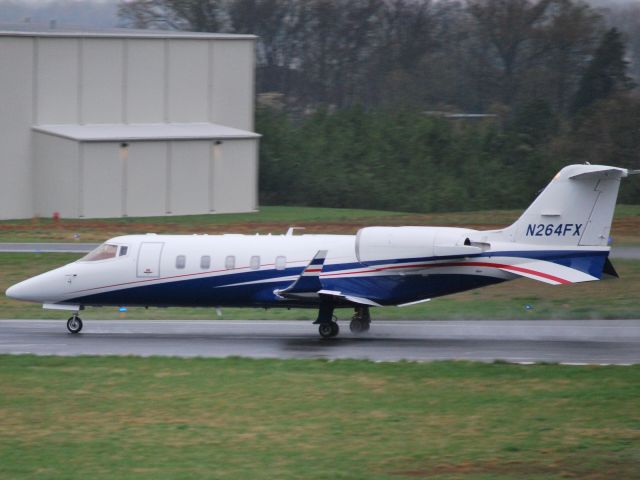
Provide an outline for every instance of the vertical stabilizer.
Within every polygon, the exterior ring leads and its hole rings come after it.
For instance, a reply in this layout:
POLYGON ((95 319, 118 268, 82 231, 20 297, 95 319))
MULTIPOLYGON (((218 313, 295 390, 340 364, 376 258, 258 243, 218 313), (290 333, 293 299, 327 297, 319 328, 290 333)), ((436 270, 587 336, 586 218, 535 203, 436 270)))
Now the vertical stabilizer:
POLYGON ((497 234, 506 241, 530 244, 565 246, 607 246, 620 182, 620 179, 634 173, 622 168, 597 165, 570 165, 560 171, 514 224, 497 234))

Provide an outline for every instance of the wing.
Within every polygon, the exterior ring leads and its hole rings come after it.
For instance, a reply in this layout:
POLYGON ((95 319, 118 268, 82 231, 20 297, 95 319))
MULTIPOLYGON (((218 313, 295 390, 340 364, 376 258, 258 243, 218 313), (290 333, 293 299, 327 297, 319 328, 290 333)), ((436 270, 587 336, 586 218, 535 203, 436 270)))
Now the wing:
POLYGON ((327 255, 327 250, 319 250, 308 265, 294 282, 286 288, 281 290, 276 290, 274 293, 280 297, 289 299, 332 298, 339 303, 349 303, 373 306, 381 306, 377 303, 368 299, 343 292, 323 289, 321 279, 321 275, 327 255))

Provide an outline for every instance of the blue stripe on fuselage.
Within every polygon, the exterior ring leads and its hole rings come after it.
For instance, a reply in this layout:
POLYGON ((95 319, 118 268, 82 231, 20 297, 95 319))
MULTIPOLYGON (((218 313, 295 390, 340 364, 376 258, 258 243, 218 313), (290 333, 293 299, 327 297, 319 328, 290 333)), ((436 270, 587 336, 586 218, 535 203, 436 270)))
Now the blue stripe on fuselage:
MULTIPOLYGON (((79 296, 64 302, 88 305, 227 306, 285 306, 289 304, 273 293, 277 289, 284 289, 292 284, 292 280, 276 280, 280 278, 300 275, 305 267, 292 267, 284 270, 266 270, 230 273, 223 275, 181 278, 170 282, 155 282, 143 285, 131 285, 112 291, 79 296), (266 283, 243 284, 241 283, 262 281, 266 283)), ((344 278, 322 277, 323 288, 369 299, 384 305, 393 305, 450 294, 501 282, 499 278, 476 275, 446 274, 416 275, 390 275, 358 276, 344 278)), ((507 257, 522 257, 549 261, 585 272, 600 279, 608 253, 605 251, 561 251, 517 251, 484 253, 466 256, 429 257, 376 261, 363 264, 355 262, 342 264, 325 265, 323 271, 327 273, 386 265, 424 263, 436 260, 450 261, 498 256, 507 257)))
MULTIPOLYGON (((289 285, 291 281, 239 285, 223 288, 216 288, 216 277, 207 277, 134 287, 84 296, 69 300, 64 303, 76 303, 84 305, 173 306, 248 306, 263 307, 286 306, 291 303, 302 307, 302 301, 296 300, 291 302, 278 298, 273 292, 277 289, 282 289, 289 285)), ((393 275, 328 279, 323 285, 325 289, 340 291, 347 294, 368 298, 384 305, 392 305, 411 302, 417 299, 430 298, 467 290, 501 282, 503 279, 474 275, 445 274, 428 276, 416 275, 405 276, 393 275)), ((318 303, 314 300, 310 300, 307 305, 312 306, 318 303)))

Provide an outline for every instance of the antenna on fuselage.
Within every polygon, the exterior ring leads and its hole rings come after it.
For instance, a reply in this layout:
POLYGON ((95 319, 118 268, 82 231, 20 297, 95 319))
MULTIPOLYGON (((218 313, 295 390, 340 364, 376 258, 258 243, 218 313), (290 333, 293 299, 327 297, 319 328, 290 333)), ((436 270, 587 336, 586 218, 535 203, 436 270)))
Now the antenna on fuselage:
POLYGON ((286 236, 293 236, 296 229, 297 230, 305 230, 305 227, 298 227, 290 226, 285 235, 286 236))

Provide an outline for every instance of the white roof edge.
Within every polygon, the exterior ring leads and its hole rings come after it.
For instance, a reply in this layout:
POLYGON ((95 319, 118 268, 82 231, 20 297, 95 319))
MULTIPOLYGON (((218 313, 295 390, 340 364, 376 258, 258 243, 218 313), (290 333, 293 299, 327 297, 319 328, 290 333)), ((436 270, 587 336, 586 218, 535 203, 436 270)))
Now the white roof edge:
POLYGON ((165 123, 161 124, 71 124, 39 125, 32 126, 32 131, 81 142, 122 141, 151 141, 174 140, 206 140, 259 139, 261 135, 254 132, 212 123, 165 123))
POLYGON ((146 30, 119 28, 99 30, 94 30, 78 28, 77 29, 61 27, 57 29, 30 29, 24 26, 6 25, 0 25, 0 37, 64 37, 71 38, 75 37, 80 38, 133 38, 184 39, 219 40, 253 40, 257 39, 257 35, 245 34, 212 33, 206 32, 195 32, 168 30, 146 30))

